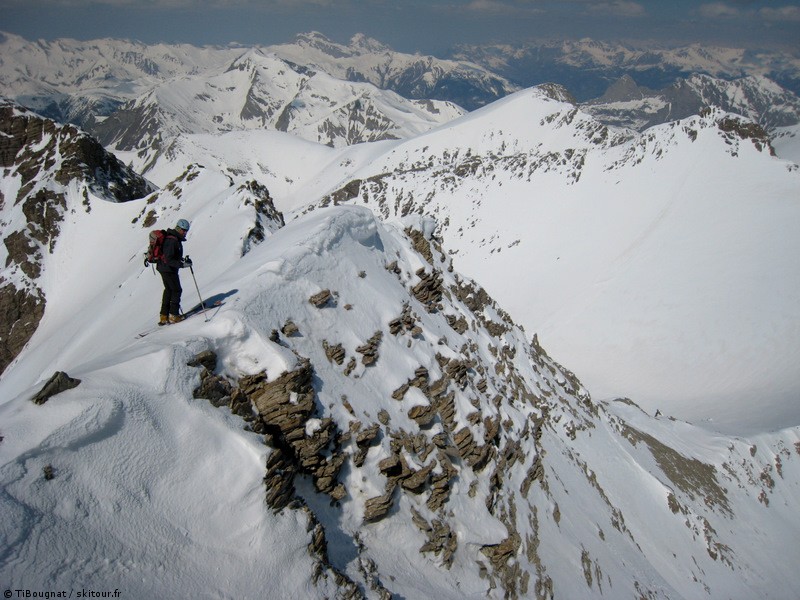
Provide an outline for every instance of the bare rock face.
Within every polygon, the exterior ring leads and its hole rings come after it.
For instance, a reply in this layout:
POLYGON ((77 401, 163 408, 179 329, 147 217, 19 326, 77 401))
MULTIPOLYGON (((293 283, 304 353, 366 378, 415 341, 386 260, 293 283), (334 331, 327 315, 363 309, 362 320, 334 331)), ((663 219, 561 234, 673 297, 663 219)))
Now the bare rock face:
POLYGON ((0 347, 0 374, 9 365, 24 347, 35 331, 43 315, 45 307, 45 299, 38 287, 32 290, 18 289, 10 283, 0 287, 0 337, 4 342, 0 347))
POLYGON ((0 198, 0 219, 4 219, 7 211, 18 206, 25 218, 25 224, 3 232, 6 258, 2 271, 0 295, 0 339, 9 340, 0 351, 0 372, 4 371, 33 335, 44 312, 46 301, 36 281, 42 274, 42 264, 45 254, 52 251, 59 236, 64 213, 79 208, 68 206, 67 186, 76 181, 83 187, 82 209, 90 213, 89 193, 113 202, 124 202, 142 197, 153 191, 153 186, 104 150, 98 142, 73 126, 60 124, 35 114, 7 101, 0 101, 0 166, 4 176, 17 177, 21 185, 15 198, 0 198))
POLYGON ((45 403, 52 397, 64 391, 77 387, 82 382, 78 379, 72 378, 64 372, 59 371, 54 374, 43 387, 31 400, 36 404, 40 405, 45 403))
POLYGON ((239 187, 239 193, 245 196, 244 205, 254 205, 256 216, 254 224, 243 242, 242 255, 247 254, 252 248, 265 240, 268 231, 273 232, 285 225, 284 215, 276 209, 274 202, 267 188, 256 181, 251 180, 239 187))

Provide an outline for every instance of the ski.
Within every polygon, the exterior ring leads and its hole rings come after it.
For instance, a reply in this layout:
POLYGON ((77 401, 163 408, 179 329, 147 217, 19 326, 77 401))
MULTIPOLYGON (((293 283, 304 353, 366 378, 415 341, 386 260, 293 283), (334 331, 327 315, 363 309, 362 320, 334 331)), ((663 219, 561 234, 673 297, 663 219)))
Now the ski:
MULTIPOLYGON (((222 301, 217 301, 209 303, 199 304, 183 314, 184 320, 202 312, 204 307, 207 309, 219 307, 224 304, 222 301)), ((135 336, 138 339, 142 338, 158 330, 171 325, 175 325, 180 323, 157 325, 145 331, 139 333, 135 336)))

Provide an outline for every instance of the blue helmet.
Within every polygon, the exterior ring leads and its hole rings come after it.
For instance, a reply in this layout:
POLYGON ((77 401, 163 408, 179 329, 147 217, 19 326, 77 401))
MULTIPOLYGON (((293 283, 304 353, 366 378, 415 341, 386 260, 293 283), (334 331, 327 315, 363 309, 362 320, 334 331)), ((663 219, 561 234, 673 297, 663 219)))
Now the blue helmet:
POLYGON ((185 231, 188 231, 190 227, 190 223, 186 220, 185 219, 181 219, 176 223, 176 228, 179 228, 185 231))

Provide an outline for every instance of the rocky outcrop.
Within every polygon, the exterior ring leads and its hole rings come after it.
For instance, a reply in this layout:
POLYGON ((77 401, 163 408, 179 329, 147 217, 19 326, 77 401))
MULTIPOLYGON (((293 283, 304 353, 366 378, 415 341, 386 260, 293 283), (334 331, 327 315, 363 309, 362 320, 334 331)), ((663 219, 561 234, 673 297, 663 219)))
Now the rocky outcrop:
POLYGON ((0 337, 4 342, 0 347, 0 372, 1 374, 25 346, 36 330, 45 310, 45 299, 40 290, 36 288, 30 289, 17 289, 11 282, 0 287, 0 337))
POLYGON ((104 150, 98 142, 73 126, 58 124, 7 101, 0 101, 0 166, 5 176, 18 178, 19 188, 15 198, 0 198, 0 211, 4 218, 13 207, 18 207, 25 219, 25 223, 13 230, 3 230, 3 243, 6 254, 0 292, 0 339, 8 340, 0 354, 0 373, 4 370, 32 336, 44 312, 46 301, 36 281, 40 277, 44 256, 52 251, 59 236, 64 213, 68 210, 92 211, 89 194, 114 202, 123 202, 142 197, 154 190, 153 186, 104 150), (76 180, 82 188, 81 207, 68 206, 67 186, 76 180))
POLYGON ((247 206, 252 205, 255 210, 255 222, 243 242, 242 255, 247 254, 252 248, 265 240, 268 232, 273 232, 283 227, 285 223, 283 214, 275 208, 274 202, 266 186, 254 180, 250 180, 239 187, 238 192, 244 196, 243 205, 247 206))
POLYGON ((81 380, 73 378, 68 375, 64 372, 58 371, 51 377, 37 394, 31 399, 34 404, 40 405, 45 403, 54 396, 64 391, 77 387, 81 382, 81 380))

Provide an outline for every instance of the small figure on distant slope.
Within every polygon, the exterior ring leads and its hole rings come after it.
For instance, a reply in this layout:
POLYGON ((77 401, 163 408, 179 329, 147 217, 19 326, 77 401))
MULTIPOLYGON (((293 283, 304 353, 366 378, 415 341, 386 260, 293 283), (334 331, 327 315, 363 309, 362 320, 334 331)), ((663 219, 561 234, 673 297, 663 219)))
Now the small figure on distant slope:
POLYGON ((180 312, 180 303, 182 291, 178 269, 190 266, 191 262, 189 258, 183 259, 183 244, 190 226, 189 221, 180 218, 174 229, 167 229, 163 239, 161 256, 157 263, 157 269, 161 275, 164 285, 160 314, 159 325, 181 322, 184 318, 180 312))

